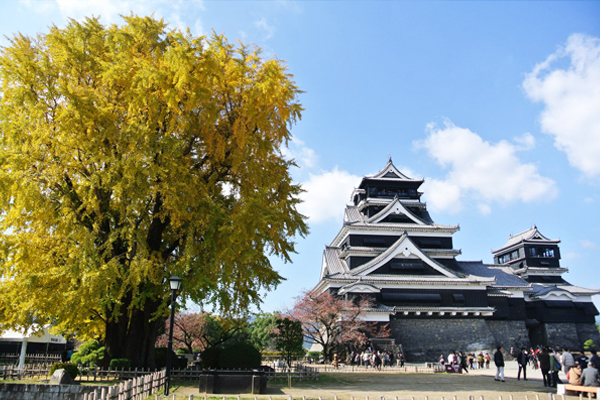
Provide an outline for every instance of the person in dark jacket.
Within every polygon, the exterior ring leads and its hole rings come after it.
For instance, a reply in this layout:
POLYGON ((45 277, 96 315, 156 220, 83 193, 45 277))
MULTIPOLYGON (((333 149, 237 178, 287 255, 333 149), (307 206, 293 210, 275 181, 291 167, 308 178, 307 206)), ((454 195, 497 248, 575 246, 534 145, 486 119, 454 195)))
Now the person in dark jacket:
POLYGON ((544 347, 538 355, 539 364, 543 379, 544 387, 548 387, 552 386, 551 378, 549 374, 550 364, 550 355, 547 347, 544 347))
POLYGON ((461 367, 462 373, 468 373, 468 369, 467 358, 466 354, 465 354, 461 351, 460 351, 458 356, 459 358, 459 363, 461 367))
POLYGON ((581 351, 577 359, 577 362, 581 368, 582 372, 584 369, 588 367, 588 359, 584 352, 585 351, 581 351))
POLYGON ((592 355, 590 358, 589 363, 590 365, 591 363, 593 367, 597 369, 600 369, 600 358, 597 354, 597 351, 593 349, 590 351, 592 355))
POLYGON ((528 360, 529 357, 525 348, 521 348, 521 350, 519 354, 518 354, 516 358, 518 365, 518 372, 517 379, 520 380, 520 377, 522 371, 523 373, 523 380, 527 381, 526 376, 526 368, 528 360))
POLYGON ((498 345, 497 350, 494 354, 494 361, 497 368, 496 374, 495 376, 495 380, 498 381, 501 379, 502 382, 505 382, 504 373, 504 359, 503 355, 501 351, 502 347, 498 345))

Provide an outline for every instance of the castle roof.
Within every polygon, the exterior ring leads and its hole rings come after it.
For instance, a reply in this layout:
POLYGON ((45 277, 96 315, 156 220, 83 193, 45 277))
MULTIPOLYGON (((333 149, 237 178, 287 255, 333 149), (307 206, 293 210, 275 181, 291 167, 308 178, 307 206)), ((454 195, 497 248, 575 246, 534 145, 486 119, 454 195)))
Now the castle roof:
POLYGON ((525 289, 532 286, 531 284, 513 273, 512 269, 509 267, 495 265, 485 264, 481 261, 457 261, 459 268, 459 270, 466 274, 488 278, 493 277, 496 282, 491 286, 498 288, 521 288, 525 289))
POLYGON ((374 175, 370 176, 364 176, 362 180, 381 180, 402 181, 409 182, 422 183, 425 181, 422 179, 413 179, 408 177, 395 167, 390 156, 389 159, 385 166, 379 172, 374 175))
POLYGON ((541 234, 535 225, 533 227, 527 230, 522 232, 515 235, 511 235, 508 241, 505 245, 498 249, 492 251, 493 254, 495 254, 508 249, 522 243, 528 242, 529 243, 546 243, 555 244, 560 243, 560 240, 553 240, 548 238, 541 234))

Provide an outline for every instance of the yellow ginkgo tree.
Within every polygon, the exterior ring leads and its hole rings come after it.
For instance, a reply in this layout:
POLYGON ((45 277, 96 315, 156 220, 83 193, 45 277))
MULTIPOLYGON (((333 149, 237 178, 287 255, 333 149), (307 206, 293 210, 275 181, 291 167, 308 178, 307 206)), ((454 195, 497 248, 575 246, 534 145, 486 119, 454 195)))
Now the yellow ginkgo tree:
POLYGON ((216 305, 224 313, 240 314, 251 304, 260 302, 260 293, 277 285, 283 279, 273 268, 268 257, 274 255, 288 261, 294 249, 294 236, 307 234, 305 219, 297 210, 301 188, 291 180, 290 170, 295 164, 281 153, 291 137, 290 128, 300 117, 299 90, 282 60, 263 58, 258 47, 230 43, 222 36, 196 37, 150 17, 129 16, 121 25, 103 26, 97 18, 69 22, 65 28, 52 27, 49 32, 32 37, 16 34, 0 52, 0 330, 30 324, 53 324, 56 330, 83 338, 103 338, 108 361, 113 358, 130 358, 134 366, 152 366, 155 341, 170 302, 166 279, 175 274, 183 279, 183 300, 216 305))

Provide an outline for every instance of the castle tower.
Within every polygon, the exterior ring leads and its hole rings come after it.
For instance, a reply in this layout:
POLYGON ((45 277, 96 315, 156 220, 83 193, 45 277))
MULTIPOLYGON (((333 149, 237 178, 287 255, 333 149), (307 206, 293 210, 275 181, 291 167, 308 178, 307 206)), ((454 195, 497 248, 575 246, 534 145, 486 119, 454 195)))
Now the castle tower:
POLYGON ((503 247, 492 251, 495 263, 511 268, 514 274, 531 283, 531 288, 525 292, 524 300, 526 305, 527 325, 532 343, 557 344, 579 350, 582 342, 592 338, 598 344, 600 338, 594 324, 598 311, 592 301, 592 296, 600 293, 599 291, 575 286, 566 281, 562 276, 569 269, 560 267, 560 251, 558 245, 560 241, 545 237, 534 224, 532 228, 511 237, 503 247))
MULTIPOLYGON (((528 346, 533 341, 546 341, 562 335, 548 334, 544 321, 547 315, 540 317, 530 308, 540 294, 538 290, 548 278, 553 281, 565 271, 558 264, 559 254, 558 241, 549 240, 537 232, 523 242, 518 234, 505 246, 494 253, 496 264, 485 264, 480 261, 458 261, 461 251, 453 247, 453 234, 459 230, 458 225, 443 225, 433 222, 418 191, 424 180, 410 178, 397 169, 390 158, 382 170, 372 176, 365 176, 351 195, 351 204, 346 207, 343 226, 323 254, 320 280, 314 290, 347 297, 366 296, 373 300, 374 307, 363 316, 368 321, 389 323, 397 343, 402 345, 408 361, 432 361, 451 351, 479 352, 490 351, 499 344, 506 348, 528 346), (553 255, 542 260, 539 254, 553 255)), ((571 286, 570 295, 579 297, 585 313, 597 315, 590 296, 598 292, 586 289, 585 293, 571 286)), ((593 326, 588 319, 577 320, 588 327, 593 326)), ((581 338, 575 334, 575 342, 581 338)), ((586 329, 573 328, 578 332, 586 329)))

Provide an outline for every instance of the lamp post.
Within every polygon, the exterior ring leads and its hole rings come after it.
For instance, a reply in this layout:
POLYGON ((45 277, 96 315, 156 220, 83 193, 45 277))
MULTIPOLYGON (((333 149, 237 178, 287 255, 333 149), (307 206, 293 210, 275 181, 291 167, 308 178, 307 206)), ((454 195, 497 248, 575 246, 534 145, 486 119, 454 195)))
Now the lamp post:
POLYGON ((171 358, 173 337, 174 317, 176 303, 177 291, 180 289, 182 281, 179 277, 173 276, 169 279, 170 289, 172 290, 171 307, 170 324, 168 346, 166 364, 165 386, 165 390, 164 392, 165 396, 169 394, 170 379, 171 367, 171 358))

